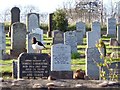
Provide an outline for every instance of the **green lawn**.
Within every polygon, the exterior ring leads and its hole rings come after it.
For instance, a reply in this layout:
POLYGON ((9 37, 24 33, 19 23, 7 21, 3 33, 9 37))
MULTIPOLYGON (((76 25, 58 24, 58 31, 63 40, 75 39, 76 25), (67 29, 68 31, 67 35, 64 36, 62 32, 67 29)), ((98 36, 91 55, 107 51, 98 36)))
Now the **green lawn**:
MULTIPOLYGON (((75 58, 77 59, 72 59, 71 64, 71 70, 74 70, 81 69, 85 70, 85 58, 75 58)), ((12 61, 14 60, 0 60, 0 64, 3 64, 3 66, 0 66, 1 70, 0 68, 1 71, 0 72, 12 72, 12 61)), ((51 49, 50 49, 52 45, 51 42, 52 44, 52 38, 47 38, 47 35, 44 35, 44 40, 45 46, 48 48, 44 50, 43 49, 42 53, 46 53, 50 54, 51 53, 51 49)), ((107 53, 109 53, 113 52, 113 48, 120 49, 120 46, 118 47, 109 46, 109 42, 107 42, 111 39, 108 37, 104 36, 103 35, 102 40, 106 42, 105 43, 107 49, 107 53)), ((78 52, 81 56, 82 53, 84 55, 85 54, 86 42, 86 38, 84 38, 83 41, 83 45, 79 45, 77 46, 78 50, 78 52)), ((6 49, 6 53, 9 53, 10 47, 10 38, 8 37, 6 37, 6 47, 7 45, 6 49)), ((114 61, 116 61, 120 60, 120 59, 114 59, 114 61)))

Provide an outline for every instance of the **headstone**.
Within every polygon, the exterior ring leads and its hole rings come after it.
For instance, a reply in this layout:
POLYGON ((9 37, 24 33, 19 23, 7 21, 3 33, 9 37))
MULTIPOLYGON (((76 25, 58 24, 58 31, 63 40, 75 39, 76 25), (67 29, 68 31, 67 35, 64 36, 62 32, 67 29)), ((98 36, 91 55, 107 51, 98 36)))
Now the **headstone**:
POLYGON ((92 26, 91 27, 92 31, 98 32, 97 33, 98 37, 101 38, 101 30, 100 23, 97 21, 93 22, 92 21, 92 26))
MULTIPOLYGON (((27 47, 27 52, 29 53, 33 53, 33 50, 31 44, 32 46, 31 42, 31 38, 32 30, 36 29, 34 28, 39 28, 39 14, 35 13, 29 13, 27 16, 27 31, 29 34, 27 36, 27 44, 28 42, 27 47), (29 37, 29 35, 30 35, 30 36, 29 37)), ((41 40, 39 38, 40 36, 36 39, 38 39, 41 40)), ((38 35, 37 34, 37 36, 38 36, 38 35)))
POLYGON ((4 24, 2 23, 0 23, 0 59, 1 59, 5 58, 2 56, 5 55, 6 49, 6 37, 4 28, 4 24))
POLYGON ((96 46, 96 45, 100 38, 97 32, 95 31, 90 31, 86 33, 87 35, 86 34, 87 38, 87 48, 97 47, 96 46))
POLYGON ((117 40, 120 45, 120 25, 118 25, 117 28, 117 40))
POLYGON ((52 14, 49 14, 49 19, 48 28, 47 37, 51 37, 52 35, 53 26, 53 22, 52 18, 53 20, 52 16, 53 18, 54 13, 50 13, 52 14))
POLYGON ((33 50, 32 45, 32 38, 34 37, 39 41, 42 39, 40 37, 42 36, 40 34, 34 33, 30 33, 27 38, 28 38, 28 39, 27 43, 28 41, 27 48, 27 53, 37 53, 33 50))
POLYGON ((53 44, 64 43, 64 33, 58 30, 56 30, 52 32, 52 38, 53 36, 52 43, 53 44))
POLYGON ((117 7, 118 9, 117 10, 118 22, 119 24, 120 22, 120 1, 118 1, 117 4, 118 4, 117 7))
POLYGON ((111 35, 116 36, 116 19, 114 18, 108 18, 107 23, 107 35, 111 35))
POLYGON ((52 46, 51 49, 51 71, 70 71, 71 69, 71 47, 68 45, 60 44, 56 44, 52 46))
POLYGON ((118 40, 117 42, 116 38, 110 38, 110 46, 118 46, 118 40))
POLYGON ((15 56, 19 56, 20 53, 25 52, 26 52, 26 25, 22 23, 18 22, 17 22, 13 24, 12 23, 11 30, 11 50, 10 51, 11 55, 15 56))
POLYGON ((71 53, 76 53, 77 51, 77 39, 76 32, 74 31, 67 31, 69 32, 65 32, 64 35, 64 44, 72 46, 71 47, 71 53))
POLYGON ((48 78, 50 69, 50 56, 48 54, 44 54, 32 53, 22 53, 18 58, 18 78, 29 78, 27 79, 32 78, 34 79, 39 78, 48 78))
POLYGON ((12 70, 13 68, 12 72, 12 76, 13 78, 17 78, 18 70, 18 66, 17 68, 18 64, 17 61, 13 61, 12 66, 13 64, 12 68, 13 66, 12 70))
POLYGON ((13 7, 11 10, 11 25, 16 22, 20 22, 20 9, 17 7, 13 7))
POLYGON ((60 44, 56 44, 52 46, 51 49, 51 69, 50 76, 54 77, 58 79, 72 79, 73 75, 73 72, 71 70, 71 47, 68 45, 60 44))
POLYGON ((85 32, 86 34, 86 27, 84 22, 77 22, 76 25, 76 31, 82 31, 84 36, 85 34, 86 36, 85 32))
POLYGON ((87 48, 86 51, 86 75, 92 79, 99 79, 100 78, 100 74, 99 69, 97 65, 97 63, 103 63, 103 61, 100 57, 100 54, 97 48, 95 47, 90 47, 92 48, 87 48))

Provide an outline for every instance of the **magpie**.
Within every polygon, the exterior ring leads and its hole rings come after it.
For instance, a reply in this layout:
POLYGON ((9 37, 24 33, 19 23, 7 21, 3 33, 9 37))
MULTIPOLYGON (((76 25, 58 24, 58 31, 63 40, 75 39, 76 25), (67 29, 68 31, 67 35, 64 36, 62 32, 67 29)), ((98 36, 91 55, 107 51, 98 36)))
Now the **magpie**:
POLYGON ((34 36, 32 39, 32 47, 35 51, 37 53, 41 53, 41 50, 45 48, 46 50, 46 48, 39 40, 38 42, 34 36))

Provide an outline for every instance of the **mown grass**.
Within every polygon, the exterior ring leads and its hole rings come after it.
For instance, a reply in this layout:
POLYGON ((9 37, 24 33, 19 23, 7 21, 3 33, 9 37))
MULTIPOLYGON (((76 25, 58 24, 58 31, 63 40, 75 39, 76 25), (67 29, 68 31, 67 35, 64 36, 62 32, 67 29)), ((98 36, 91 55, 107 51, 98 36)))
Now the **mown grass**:
MULTIPOLYGON (((74 58, 76 59, 72 59, 71 62, 71 70, 76 71, 74 70, 81 69, 85 70, 85 58, 74 58)), ((14 60, 3 60, 5 61, 1 60, 0 59, 0 64, 5 64, 2 66, 0 66, 2 72, 12 72, 12 61, 14 60)), ((42 52, 42 53, 46 53, 50 54, 51 53, 52 39, 53 38, 47 38, 47 36, 45 33, 43 37, 44 37, 44 43, 47 48, 46 50, 45 48, 42 52)), ((118 47, 109 46, 109 43, 110 37, 104 36, 103 35, 102 40, 106 42, 105 43, 107 49, 107 53, 109 53, 109 54, 113 52, 114 49, 120 49, 120 46, 118 47)), ((83 44, 82 45, 78 45, 77 48, 78 48, 78 52, 81 56, 82 53, 84 56, 85 52, 85 48, 87 47, 86 42, 86 38, 83 38, 83 44)), ((11 42, 10 41, 10 37, 6 37, 6 53, 9 53, 10 49, 11 42)), ((113 59, 113 61, 120 61, 119 57, 118 59, 113 59)))

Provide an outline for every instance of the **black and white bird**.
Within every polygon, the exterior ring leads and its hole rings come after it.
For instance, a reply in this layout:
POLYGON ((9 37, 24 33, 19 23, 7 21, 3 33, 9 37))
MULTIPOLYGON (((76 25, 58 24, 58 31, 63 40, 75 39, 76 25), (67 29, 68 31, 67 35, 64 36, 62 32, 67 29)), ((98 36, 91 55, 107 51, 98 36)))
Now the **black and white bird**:
POLYGON ((38 42, 34 36, 32 39, 32 47, 35 51, 37 53, 41 53, 42 49, 46 48, 45 49, 47 48, 39 41, 38 42))

